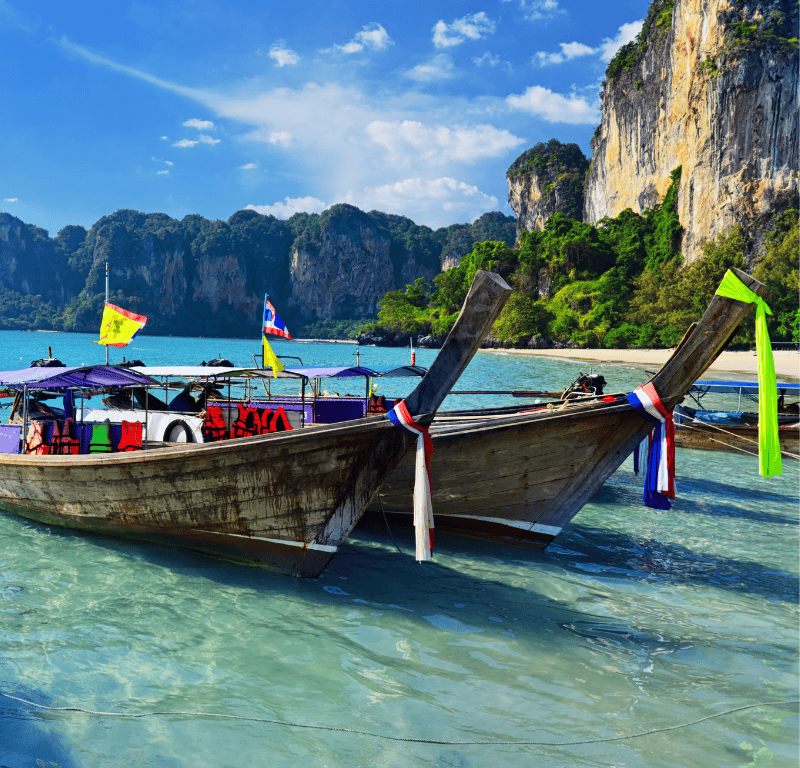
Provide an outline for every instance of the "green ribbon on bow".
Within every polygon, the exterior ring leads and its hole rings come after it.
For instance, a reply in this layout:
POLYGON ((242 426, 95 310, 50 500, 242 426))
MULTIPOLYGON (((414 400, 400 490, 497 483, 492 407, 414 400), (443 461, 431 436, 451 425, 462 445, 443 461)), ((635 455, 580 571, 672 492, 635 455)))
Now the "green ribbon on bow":
POLYGON ((782 474, 782 465, 778 429, 777 406, 777 386, 772 349, 767 328, 766 315, 772 313, 765 301, 744 285, 732 271, 728 269, 716 293, 720 296, 748 303, 756 303, 756 314, 755 331, 758 366, 759 406, 759 471, 764 478, 782 474))

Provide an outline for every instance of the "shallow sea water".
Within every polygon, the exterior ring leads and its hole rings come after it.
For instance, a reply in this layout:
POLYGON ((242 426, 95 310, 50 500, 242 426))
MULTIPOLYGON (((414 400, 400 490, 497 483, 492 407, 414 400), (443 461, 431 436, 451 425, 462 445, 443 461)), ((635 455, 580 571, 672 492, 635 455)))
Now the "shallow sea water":
MULTIPOLYGON (((296 580, 183 552, 49 528, 0 512, 0 694, 0 759, 0 766, 436 766, 797 766, 798 704, 777 704, 798 699, 798 463, 785 460, 783 477, 760 479, 755 457, 678 449, 678 497, 670 511, 649 510, 641 504, 641 484, 627 460, 545 553, 437 534, 434 563, 414 564, 411 530, 379 526, 357 530, 318 580, 296 580), (73 707, 110 713, 198 712, 364 731, 391 737, 435 741, 538 741, 551 745, 459 745, 392 741, 360 734, 188 714, 131 717, 40 710, 8 695, 51 707, 73 707), (764 705, 728 714, 720 713, 758 703, 764 705), (555 742, 592 742, 555 747, 555 742)), ((569 383, 586 364, 481 353, 456 387, 460 389, 557 389, 569 383)), ((250 360, 257 342, 141 337, 124 354, 152 364, 199 362, 222 353, 241 366, 250 360)), ((23 367, 50 346, 68 364, 99 362, 103 354, 85 335, 2 332, 0 336, 0 370, 23 367)), ((354 363, 353 345, 278 343, 276 353, 302 355, 305 365, 354 363)), ((639 368, 596 366, 609 382, 609 391, 628 389, 648 378, 639 368)), ((408 363, 408 351, 361 348, 364 364, 408 363)), ((488 405, 499 398, 450 397, 445 408, 488 405)), ((412 383, 395 380, 383 392, 404 395, 412 383)), ((416 361, 427 365, 436 353, 419 350, 416 361)))

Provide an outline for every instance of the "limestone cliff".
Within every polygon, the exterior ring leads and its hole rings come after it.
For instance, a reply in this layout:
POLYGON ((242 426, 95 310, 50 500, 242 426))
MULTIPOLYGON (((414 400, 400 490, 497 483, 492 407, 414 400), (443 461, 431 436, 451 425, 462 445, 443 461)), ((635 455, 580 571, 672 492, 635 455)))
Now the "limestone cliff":
POLYGON ((393 272, 390 256, 390 238, 388 233, 377 225, 368 215, 351 206, 339 206, 334 215, 325 217, 321 224, 321 243, 317 244, 300 237, 294 245, 291 263, 291 293, 289 304, 303 316, 324 319, 354 318, 370 316, 377 312, 377 302, 392 288, 393 272))
POLYGON ((508 170, 506 176, 509 187, 508 201, 517 216, 517 240, 522 231, 544 230, 545 221, 557 211, 580 221, 583 216, 584 181, 589 162, 576 143, 563 144, 554 138, 546 143, 539 143, 518 157, 508 170))
POLYGON ((682 179, 677 202, 680 221, 685 229, 682 251, 687 262, 701 257, 700 244, 739 222, 755 239, 772 212, 790 204, 798 189, 798 66, 797 37, 798 5, 788 0, 654 0, 639 38, 621 49, 608 68, 603 93, 602 121, 592 142, 593 158, 586 184, 584 220, 592 224, 630 208, 637 212, 658 202, 669 185, 670 171, 682 165, 682 179))

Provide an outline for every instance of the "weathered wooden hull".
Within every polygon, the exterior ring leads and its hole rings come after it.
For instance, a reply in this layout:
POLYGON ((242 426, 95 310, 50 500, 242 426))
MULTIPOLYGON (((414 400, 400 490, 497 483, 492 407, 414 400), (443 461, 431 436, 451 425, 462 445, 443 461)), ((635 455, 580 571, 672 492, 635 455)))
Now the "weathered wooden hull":
MULTIPOLYGON (((597 402, 507 417, 488 417, 451 426, 433 426, 431 432, 434 448, 431 464, 433 506, 436 529, 480 537, 486 540, 537 548, 546 547, 651 430, 653 425, 635 411, 623 397, 613 402, 597 402)), ((700 321, 691 327, 664 366, 651 380, 667 411, 672 409, 724 348, 752 305, 715 296, 700 321)), ((407 524, 411 519, 413 462, 411 457, 401 463, 382 489, 369 512, 390 514, 395 520, 407 524)), ((739 279, 758 295, 764 286, 743 272, 733 270, 739 279)))
MULTIPOLYGON (((437 530, 476 536, 486 540, 544 549, 624 460, 651 428, 628 404, 610 403, 592 407, 575 406, 560 412, 542 412, 487 419, 482 422, 453 427, 431 427, 434 450, 431 463, 433 505, 437 530)), ((369 508, 374 512, 382 508, 397 521, 410 525, 410 514, 401 514, 411 510, 414 467, 413 455, 405 456, 369 508)))
MULTIPOLYGON (((676 427, 676 445, 687 448, 758 454, 758 426, 745 426, 721 424, 720 428, 696 422, 690 425, 676 427)), ((800 429, 782 426, 778 431, 782 457, 792 459, 800 455, 800 429)))
POLYGON ((408 438, 385 419, 375 419, 311 429, 201 445, 192 444, 132 453, 60 457, 50 456, 0 455, 0 508, 32 520, 90 532, 178 546, 229 560, 298 576, 317 576, 326 566, 384 480, 405 451, 408 438))

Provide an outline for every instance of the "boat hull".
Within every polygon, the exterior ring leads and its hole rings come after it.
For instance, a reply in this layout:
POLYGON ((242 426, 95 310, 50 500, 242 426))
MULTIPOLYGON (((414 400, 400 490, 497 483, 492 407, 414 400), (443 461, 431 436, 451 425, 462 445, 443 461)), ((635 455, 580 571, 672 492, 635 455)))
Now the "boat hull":
MULTIPOLYGON (((652 428, 632 407, 621 402, 569 407, 559 412, 539 412, 484 420, 454 427, 432 427, 431 432, 434 449, 431 462, 432 492, 436 530, 479 537, 485 540, 540 549, 545 548, 611 475, 652 428)), ((371 513, 387 512, 394 521, 410 524, 412 504, 413 455, 408 455, 401 461, 369 509, 371 513)))
POLYGON ((331 426, 202 445, 190 444, 155 450, 100 456, 36 456, 0 455, 0 509, 39 522, 95 533, 182 547, 220 558, 298 576, 316 576, 322 571, 406 449, 408 438, 383 418, 331 426))
MULTIPOLYGON (((748 453, 749 454, 758 454, 758 427, 723 424, 717 427, 695 422, 689 426, 676 428, 676 445, 686 448, 748 453)), ((796 459, 800 452, 800 429, 789 427, 780 427, 778 433, 782 458, 796 459)))

